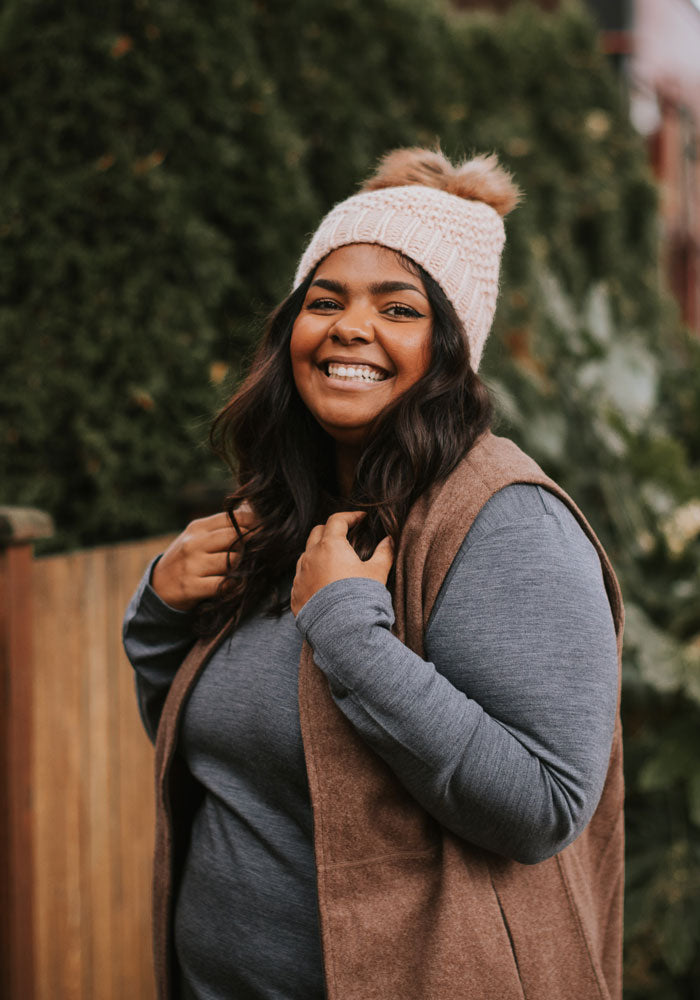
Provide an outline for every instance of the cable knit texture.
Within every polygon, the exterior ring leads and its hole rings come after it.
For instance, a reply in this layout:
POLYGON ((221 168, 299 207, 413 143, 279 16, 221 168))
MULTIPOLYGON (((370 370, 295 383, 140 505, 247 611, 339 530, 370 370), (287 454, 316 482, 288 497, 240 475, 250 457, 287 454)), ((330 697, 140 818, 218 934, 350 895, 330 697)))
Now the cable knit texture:
POLYGON ((505 239, 504 225, 499 212, 484 201, 468 199, 436 188, 414 183, 364 191, 336 205, 323 219, 302 256, 295 278, 295 288, 317 264, 333 250, 354 243, 378 244, 400 252, 420 265, 438 282, 452 304, 464 327, 470 347, 470 358, 473 369, 477 369, 494 315, 498 291, 499 262, 505 239))

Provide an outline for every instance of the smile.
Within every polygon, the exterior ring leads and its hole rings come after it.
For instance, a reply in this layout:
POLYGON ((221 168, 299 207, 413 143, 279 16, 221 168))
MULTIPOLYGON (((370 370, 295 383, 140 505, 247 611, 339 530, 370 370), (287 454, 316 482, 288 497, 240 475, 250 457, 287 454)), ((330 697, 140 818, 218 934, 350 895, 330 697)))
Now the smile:
POLYGON ((322 367, 328 377, 344 381, 375 382, 385 381, 388 377, 388 373, 381 369, 365 364, 343 364, 335 362, 329 362, 322 367))

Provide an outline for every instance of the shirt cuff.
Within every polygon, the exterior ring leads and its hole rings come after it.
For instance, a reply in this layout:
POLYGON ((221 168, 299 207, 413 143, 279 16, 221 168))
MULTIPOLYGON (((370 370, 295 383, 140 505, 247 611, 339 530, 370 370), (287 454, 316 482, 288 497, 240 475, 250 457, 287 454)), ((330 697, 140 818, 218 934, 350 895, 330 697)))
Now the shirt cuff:
POLYGON ((395 621, 390 593, 384 585, 375 580, 357 577, 339 580, 326 585, 309 599, 299 612, 296 619, 297 628, 314 649, 325 657, 336 658, 340 650, 347 650, 349 643, 355 646, 368 638, 368 633, 377 626, 389 630, 395 621))

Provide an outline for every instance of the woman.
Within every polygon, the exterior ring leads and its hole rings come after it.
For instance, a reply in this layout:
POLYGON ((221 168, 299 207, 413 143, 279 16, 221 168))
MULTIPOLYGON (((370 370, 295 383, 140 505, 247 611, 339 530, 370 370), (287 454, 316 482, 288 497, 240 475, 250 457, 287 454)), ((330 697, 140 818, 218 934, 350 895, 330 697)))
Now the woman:
POLYGON ((214 424, 213 440, 239 476, 227 513, 193 523, 148 570, 126 614, 125 645, 136 672, 142 716, 156 747, 158 801, 154 911, 156 970, 160 997, 450 1000, 458 998, 603 998, 619 996, 622 871, 622 797, 618 691, 622 604, 613 572, 597 539, 570 498, 512 443, 489 433, 490 404, 476 371, 494 313, 505 216, 518 192, 493 157, 479 157, 455 167, 439 153, 405 149, 389 154, 361 192, 336 206, 321 223, 301 259, 293 292, 274 314, 249 376, 214 424))

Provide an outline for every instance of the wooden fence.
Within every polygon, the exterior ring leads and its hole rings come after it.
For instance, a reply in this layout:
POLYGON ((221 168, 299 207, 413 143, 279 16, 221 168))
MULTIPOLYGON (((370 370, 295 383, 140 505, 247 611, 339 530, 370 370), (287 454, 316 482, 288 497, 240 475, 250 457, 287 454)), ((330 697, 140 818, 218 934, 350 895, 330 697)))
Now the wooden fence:
POLYGON ((31 528, 18 525, 0 513, 0 669, 3 701, 0 766, 0 841, 6 896, 0 927, 0 995, 13 1000, 149 1000, 153 997, 150 931, 150 891, 153 827, 152 748, 140 724, 131 669, 121 649, 121 617, 148 560, 163 548, 168 539, 105 547, 64 555, 33 558, 31 528))

